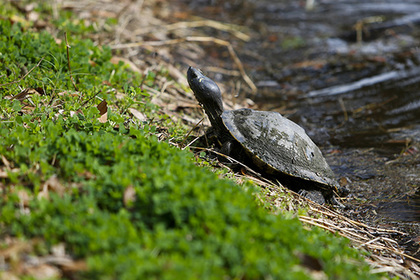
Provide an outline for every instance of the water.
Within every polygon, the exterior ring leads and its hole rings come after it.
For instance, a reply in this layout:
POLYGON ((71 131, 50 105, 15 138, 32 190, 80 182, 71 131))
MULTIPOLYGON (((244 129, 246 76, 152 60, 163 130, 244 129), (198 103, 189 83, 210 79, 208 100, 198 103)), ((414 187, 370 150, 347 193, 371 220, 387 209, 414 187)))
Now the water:
MULTIPOLYGON (((241 90, 255 101, 260 109, 278 111, 304 127, 313 140, 322 148, 332 168, 338 176, 349 179, 351 191, 347 203, 361 212, 370 211, 378 223, 392 223, 405 227, 415 235, 420 235, 420 62, 420 1, 377 0, 369 2, 357 0, 316 1, 313 10, 305 10, 305 1, 286 0, 280 1, 244 1, 203 1, 191 1, 188 6, 194 13, 218 20, 248 26, 251 40, 245 43, 237 41, 221 31, 214 36, 231 41, 251 77, 258 87, 258 95, 252 95, 245 89, 241 90), (218 2, 212 7, 207 5, 211 2, 218 2)), ((233 78, 225 75, 226 81, 233 78)))
POLYGON ((420 21, 420 1, 376 1, 372 4, 354 0, 350 1, 318 1, 314 10, 308 11, 296 1, 260 1, 255 4, 255 17, 264 22, 270 35, 278 38, 271 48, 263 48, 264 44, 248 43, 258 49, 258 53, 266 57, 266 61, 254 73, 254 77, 260 85, 261 96, 255 98, 262 108, 290 112, 289 117, 305 127, 312 138, 324 148, 338 176, 347 177, 352 181, 354 197, 363 197, 367 203, 381 209, 378 215, 378 221, 385 215, 399 221, 420 222, 418 212, 410 206, 420 203, 419 195, 413 195, 420 186, 420 161, 419 157, 420 127, 420 38, 417 28, 420 21), (285 48, 284 42, 292 38, 304 38, 304 43, 292 49, 285 48), (358 38, 355 25, 363 22, 362 35, 358 38), (404 219, 396 214, 405 206, 404 219), (360 174, 357 170, 370 170, 368 176, 360 174), (353 163, 345 168, 341 168, 343 163, 353 163), (333 157, 328 155, 329 150, 335 150, 333 157))

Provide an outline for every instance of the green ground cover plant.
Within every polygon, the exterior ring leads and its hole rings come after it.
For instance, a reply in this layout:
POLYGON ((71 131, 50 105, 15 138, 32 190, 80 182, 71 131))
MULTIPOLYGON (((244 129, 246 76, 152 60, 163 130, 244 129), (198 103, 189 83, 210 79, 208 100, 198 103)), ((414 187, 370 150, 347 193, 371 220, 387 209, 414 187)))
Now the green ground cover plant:
MULTIPOLYGON (((7 248, 6 239, 13 237, 23 241, 40 240, 39 248, 24 253, 36 256, 48 255, 56 244, 64 244, 66 252, 73 260, 83 260, 87 267, 60 277, 74 279, 311 279, 313 271, 323 272, 329 279, 379 279, 378 275, 370 273, 368 265, 363 262, 358 251, 350 248, 347 241, 315 228, 304 228, 297 218, 271 214, 256 201, 255 194, 260 191, 248 181, 240 186, 227 179, 220 179, 207 168, 197 166, 192 153, 175 148, 155 135, 156 124, 130 121, 127 112, 128 107, 136 108, 165 125, 167 121, 149 101, 149 94, 141 89, 140 84, 145 78, 153 85, 154 73, 146 77, 130 72, 122 63, 115 65, 110 62, 112 54, 109 48, 96 46, 89 40, 72 37, 71 60, 76 89, 70 78, 65 42, 60 43, 47 32, 35 32, 7 19, 0 20, 0 248, 7 248), (106 121, 101 120, 97 105, 102 99, 109 103, 106 121), (11 98, 26 89, 32 89, 18 98, 11 98), (315 268, 306 261, 310 259, 321 267, 315 268), (116 98, 116 92, 123 92, 123 97, 116 98)), ((8 266, 0 267, 0 272, 15 271, 11 261, 8 266)), ((31 279, 30 275, 20 275, 31 279)))

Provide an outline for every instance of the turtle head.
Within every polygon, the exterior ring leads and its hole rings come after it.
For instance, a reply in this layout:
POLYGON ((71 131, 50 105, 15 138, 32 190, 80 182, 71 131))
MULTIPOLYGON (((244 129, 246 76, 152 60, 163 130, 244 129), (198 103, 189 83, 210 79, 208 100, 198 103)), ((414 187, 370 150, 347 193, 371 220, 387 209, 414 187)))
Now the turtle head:
POLYGON ((194 93, 197 100, 203 107, 211 122, 213 127, 217 129, 221 127, 222 123, 221 117, 220 117, 223 112, 223 104, 220 90, 218 86, 214 81, 207 77, 199 70, 190 66, 187 72, 187 79, 190 87, 194 93))

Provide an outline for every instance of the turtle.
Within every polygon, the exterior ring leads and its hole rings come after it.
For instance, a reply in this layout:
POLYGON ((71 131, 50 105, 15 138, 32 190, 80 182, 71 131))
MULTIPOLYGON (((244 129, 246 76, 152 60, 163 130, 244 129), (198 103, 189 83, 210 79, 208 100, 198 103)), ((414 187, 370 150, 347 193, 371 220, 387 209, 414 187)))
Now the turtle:
POLYGON ((326 161, 320 150, 307 134, 304 129, 292 121, 284 117, 280 113, 272 111, 259 111, 246 108, 234 110, 224 110, 221 91, 217 84, 212 80, 204 75, 200 70, 190 66, 187 72, 187 80, 198 102, 203 108, 209 119, 217 139, 222 145, 221 151, 236 159, 249 164, 270 178, 278 181, 290 189, 305 195, 309 198, 321 204, 327 203, 334 204, 341 204, 335 199, 340 187, 332 170, 326 161))

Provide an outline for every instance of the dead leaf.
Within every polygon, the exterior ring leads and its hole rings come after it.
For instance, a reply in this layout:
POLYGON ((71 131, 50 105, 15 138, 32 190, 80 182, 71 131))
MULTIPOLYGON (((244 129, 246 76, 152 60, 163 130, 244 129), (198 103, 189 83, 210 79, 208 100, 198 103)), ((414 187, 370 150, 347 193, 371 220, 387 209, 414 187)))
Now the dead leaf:
POLYGON ((26 190, 22 190, 22 189, 17 191, 17 196, 19 197, 19 201, 22 206, 26 207, 30 204, 29 203, 32 198, 31 197, 26 190))
POLYGON ((116 91, 115 93, 115 97, 117 100, 121 100, 125 98, 126 98, 127 95, 124 93, 123 93, 116 91))
POLYGON ((107 121, 107 113, 103 114, 99 119, 98 117, 99 122, 104 123, 108 122, 107 121))
POLYGON ((62 264, 62 267, 63 271, 69 272, 74 271, 84 271, 88 269, 88 267, 85 261, 81 260, 77 261, 73 261, 65 264, 62 264))
POLYGON ((0 178, 8 178, 8 171, 13 173, 18 172, 19 172, 19 169, 18 168, 14 168, 10 170, 0 170, 0 178))
POLYGON ((15 99, 20 101, 24 99, 29 95, 34 94, 40 94, 36 89, 30 88, 26 88, 18 94, 12 97, 11 100, 13 100, 15 99))
POLYGON ((307 68, 320 69, 325 66, 326 62, 325 60, 307 60, 305 61, 299 62, 292 65, 293 68, 307 68))
POLYGON ((104 99, 97 107, 100 113, 100 117, 98 118, 99 122, 104 123, 108 122, 107 121, 107 103, 104 99))
POLYGON ((135 117, 142 122, 148 121, 147 120, 147 119, 145 115, 137 110, 133 108, 130 108, 128 109, 132 115, 133 114, 134 118, 135 117))
POLYGON ((95 179, 97 177, 92 173, 91 172, 84 170, 86 171, 76 173, 79 175, 77 176, 79 176, 89 180, 91 179, 95 179))
POLYGON ((6 249, 0 250, 0 254, 1 258, 8 261, 14 259, 12 260, 16 260, 19 259, 19 255, 24 252, 28 252, 32 250, 32 243, 30 240, 29 242, 25 241, 16 240, 12 240, 12 243, 7 245, 9 246, 6 249))
POLYGON ((43 198, 48 200, 49 198, 48 188, 45 187, 45 184, 43 188, 38 194, 37 197, 39 199, 43 198))
POLYGON ((32 22, 35 22, 39 20, 40 16, 38 12, 32 11, 27 14, 27 19, 32 22))
POLYGON ((2 154, 1 157, 2 161, 5 166, 7 170, 10 170, 10 163, 2 154))
POLYGON ((97 109, 99 110, 100 114, 101 115, 105 114, 107 111, 107 103, 104 99, 100 104, 97 105, 97 109))
POLYGON ((64 193, 66 188, 64 187, 58 179, 56 175, 52 175, 42 186, 42 190, 41 190, 38 195, 38 199, 40 198, 44 198, 48 199, 49 197, 49 192, 51 191, 58 194, 61 198, 62 197, 64 193))
POLYGON ((74 97, 78 97, 82 96, 82 93, 77 91, 65 91, 58 93, 59 96, 63 96, 68 95, 74 97))
POLYGON ((77 114, 79 113, 75 111, 70 111, 70 116, 73 117, 77 114))
POLYGON ((412 146, 408 148, 403 152, 402 156, 403 154, 403 156, 416 155, 418 152, 419 154, 419 149, 417 147, 413 146, 412 146))
POLYGON ((60 270, 56 267, 46 264, 40 264, 42 265, 25 267, 24 272, 26 274, 36 279, 58 279, 61 275, 61 274, 60 270))
POLYGON ((62 257, 66 255, 65 250, 65 245, 64 243, 60 243, 51 247, 51 251, 52 255, 53 255, 57 257, 62 257))
POLYGON ((136 194, 135 189, 133 186, 129 186, 125 189, 124 193, 123 200, 125 206, 130 206, 134 202, 136 198, 136 194))
POLYGON ((278 35, 273 34, 269 36, 268 37, 268 41, 272 43, 275 42, 277 42, 279 38, 278 39, 278 35))

